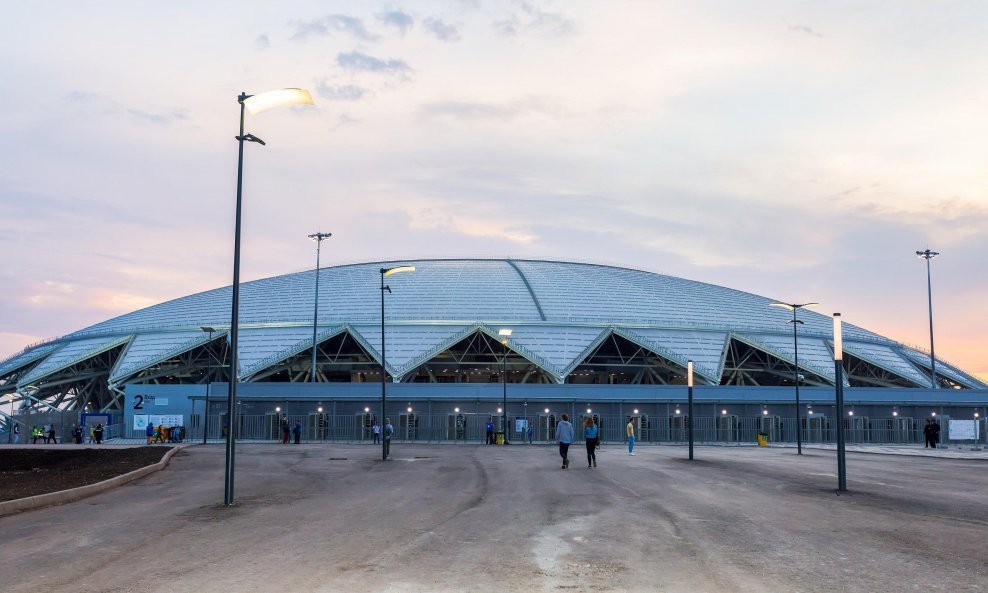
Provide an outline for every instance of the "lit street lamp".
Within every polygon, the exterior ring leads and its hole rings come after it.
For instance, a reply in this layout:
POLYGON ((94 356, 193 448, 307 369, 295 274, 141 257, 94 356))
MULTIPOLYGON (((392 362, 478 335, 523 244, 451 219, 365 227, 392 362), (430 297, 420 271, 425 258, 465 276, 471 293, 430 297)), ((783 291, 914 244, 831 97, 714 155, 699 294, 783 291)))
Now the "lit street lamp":
POLYGON ((228 394, 228 421, 224 494, 224 505, 229 506, 234 505, 234 476, 237 386, 238 382, 238 353, 240 274, 241 218, 242 204, 243 154, 245 141, 265 145, 264 141, 252 134, 244 134, 245 109, 253 114, 276 107, 294 104, 314 104, 310 94, 306 89, 290 88, 249 95, 243 92, 237 98, 240 108, 240 133, 234 138, 239 141, 234 255, 230 338, 230 380, 228 394))
MULTIPOLYGON (((687 366, 688 403, 687 414, 687 431, 689 447, 689 459, 694 460, 693 411, 693 394, 694 376, 693 361, 688 359, 687 366)), ((677 409, 677 414, 680 412, 677 409)))
POLYGON ((838 481, 838 491, 843 492, 847 490, 846 481, 845 444, 843 425, 844 416, 843 379, 842 356, 842 322, 840 313, 833 313, 833 337, 835 372, 835 384, 837 447, 838 481))
POLYGON ((800 406, 799 387, 800 377, 798 363, 798 354, 797 325, 804 323, 796 318, 798 309, 806 307, 817 306, 819 303, 790 304, 782 303, 771 303, 770 306, 776 306, 792 310, 793 316, 792 320, 786 322, 792 324, 793 328, 795 391, 796 421, 797 449, 798 456, 802 454, 801 446, 802 440, 801 438, 802 432, 800 406))
POLYGON ((935 367, 936 363, 934 353, 933 313, 932 308, 931 275, 931 268, 930 261, 940 254, 927 248, 925 251, 916 251, 916 255, 920 258, 925 259, 927 264, 928 290, 929 319, 930 339, 931 384, 933 389, 937 389, 936 372, 935 367))
POLYGON ((503 413, 502 418, 502 429, 504 432, 504 445, 509 444, 508 434, 507 413, 506 397, 507 389, 506 364, 507 348, 508 339, 512 334, 512 329, 508 328, 500 328, 498 334, 501 339, 502 349, 501 369, 503 394, 502 396, 503 401, 502 406, 503 413))
POLYGON ((385 302, 384 295, 385 291, 392 293, 390 286, 384 285, 384 278, 397 273, 408 272, 413 272, 416 268, 413 266, 399 266, 390 268, 380 268, 381 280, 381 357, 381 425, 382 436, 381 440, 382 444, 382 460, 387 460, 389 452, 389 440, 384 433, 385 428, 386 410, 386 344, 384 327, 385 321, 385 302))
POLYGON ((330 233, 317 232, 307 237, 317 242, 317 262, 315 276, 315 288, 314 305, 313 326, 312 357, 310 377, 310 382, 316 382, 317 333, 318 306, 319 298, 319 279, 321 242, 333 235, 330 233))
POLYGON ((203 445, 207 444, 208 422, 209 401, 210 395, 211 371, 211 361, 212 357, 210 350, 213 332, 217 331, 213 327, 205 326, 201 326, 201 331, 208 333, 208 340, 205 348, 207 357, 206 384, 206 398, 204 407, 203 422, 203 445))

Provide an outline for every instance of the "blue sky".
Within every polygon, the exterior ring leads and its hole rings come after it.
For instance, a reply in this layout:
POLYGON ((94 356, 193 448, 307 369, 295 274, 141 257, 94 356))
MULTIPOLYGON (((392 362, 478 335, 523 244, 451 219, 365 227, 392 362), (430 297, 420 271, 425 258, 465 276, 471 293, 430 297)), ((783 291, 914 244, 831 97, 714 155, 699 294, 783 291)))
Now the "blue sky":
POLYGON ((620 264, 736 288, 784 300, 821 302, 820 312, 840 311, 851 322, 911 344, 928 345, 925 268, 913 253, 928 246, 944 254, 933 263, 938 355, 988 377, 986 274, 988 203, 988 6, 981 2, 482 2, 54 2, 8 6, 1 48, 3 155, 0 161, 0 356, 136 308, 230 283, 239 94, 290 86, 311 88, 316 107, 270 111, 248 118, 247 129, 269 142, 246 150, 243 276, 249 280, 313 267, 314 248, 305 236, 320 229, 335 233, 323 250, 323 263, 402 257, 482 255, 576 259, 620 264))

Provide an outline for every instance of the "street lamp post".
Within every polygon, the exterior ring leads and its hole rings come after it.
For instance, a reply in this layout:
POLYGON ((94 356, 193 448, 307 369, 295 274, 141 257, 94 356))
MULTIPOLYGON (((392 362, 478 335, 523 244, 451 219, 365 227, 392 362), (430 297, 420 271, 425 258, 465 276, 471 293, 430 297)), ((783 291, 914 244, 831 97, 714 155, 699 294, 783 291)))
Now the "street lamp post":
POLYGON ((234 485, 236 414, 236 403, 238 376, 237 350, 239 329, 240 262, 242 197, 243 162, 244 142, 254 142, 265 146, 264 141, 250 133, 244 134, 245 110, 254 115, 270 108, 293 104, 314 104, 310 94, 306 89, 290 88, 249 95, 243 92, 237 98, 240 108, 240 133, 234 138, 239 142, 235 226, 235 235, 230 335, 230 379, 228 393, 228 424, 226 450, 224 492, 224 505, 229 506, 234 505, 234 485))
POLYGON ((804 323, 796 318, 798 309, 806 307, 817 306, 819 303, 790 304, 782 303, 771 303, 770 306, 775 306, 790 309, 793 314, 793 319, 786 322, 792 324, 793 328, 794 358, 795 401, 796 413, 797 454, 802 455, 802 432, 799 389, 800 377, 798 363, 798 352, 797 325, 804 323))
POLYGON ((843 381, 842 352, 842 322, 840 313, 833 313, 833 331, 835 374, 835 384, 837 447, 838 491, 843 492, 847 490, 846 479, 845 448, 845 443, 843 426, 844 416, 843 381))
POLYGON ((509 444, 508 433, 506 396, 507 392, 506 362, 508 338, 513 334, 511 328, 500 328, 498 334, 501 340, 502 348, 501 370, 502 380, 502 429, 504 432, 504 445, 509 444))
POLYGON ((318 232, 307 236, 317 242, 317 256, 315 278, 315 286, 312 345, 312 354, 310 378, 310 382, 316 382, 317 335, 318 306, 319 302, 319 288, 320 258, 321 242, 326 239, 332 236, 332 233, 326 233, 318 232))
POLYGON ((208 333, 208 340, 206 346, 207 363, 206 380, 206 397, 204 406, 203 423, 203 445, 207 444, 208 422, 208 416, 210 395, 211 373, 211 355, 210 350, 213 334, 216 330, 212 327, 206 326, 201 326, 201 331, 208 333))
POLYGON ((930 332, 930 352, 931 374, 931 385, 933 389, 937 389, 936 372, 935 368, 936 362, 934 352, 933 312, 932 307, 931 272, 930 260, 931 260, 940 254, 927 248, 925 251, 916 251, 916 255, 920 258, 926 260, 928 283, 929 332, 930 332))
POLYGON ((689 460, 694 460, 694 446, 693 423, 693 392, 694 378, 693 361, 688 359, 687 366, 688 403, 687 414, 687 431, 689 447, 689 460))
POLYGON ((387 460, 389 452, 389 444, 387 436, 385 433, 386 409, 386 356, 385 323, 385 302, 384 295, 385 291, 392 293, 390 286, 384 285, 384 278, 397 273, 415 271, 415 266, 399 266, 390 268, 380 268, 381 282, 380 286, 381 296, 381 421, 381 428, 382 460, 387 460))

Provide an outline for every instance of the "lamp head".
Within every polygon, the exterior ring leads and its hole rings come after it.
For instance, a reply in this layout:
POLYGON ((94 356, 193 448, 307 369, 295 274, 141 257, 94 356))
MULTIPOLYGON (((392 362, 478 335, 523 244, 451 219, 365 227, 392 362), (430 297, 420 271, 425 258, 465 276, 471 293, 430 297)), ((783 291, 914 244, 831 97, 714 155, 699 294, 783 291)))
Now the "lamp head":
POLYGON ((833 313, 833 330, 834 352, 834 361, 842 361, 842 321, 840 313, 833 313))
POLYGON ((307 235, 307 237, 318 242, 320 242, 331 237, 332 233, 317 232, 317 233, 307 235))
POLYGON ((688 387, 694 387, 694 365, 692 360, 687 360, 687 381, 688 387))
POLYGON ((268 109, 288 105, 314 104, 311 95, 308 90, 297 88, 286 88, 277 90, 264 92, 254 95, 240 95, 238 99, 252 115, 257 114, 268 109))
POLYGON ((417 269, 413 266, 396 266, 398 267, 386 268, 381 268, 380 271, 382 275, 386 277, 395 274, 405 272, 412 272, 417 269))

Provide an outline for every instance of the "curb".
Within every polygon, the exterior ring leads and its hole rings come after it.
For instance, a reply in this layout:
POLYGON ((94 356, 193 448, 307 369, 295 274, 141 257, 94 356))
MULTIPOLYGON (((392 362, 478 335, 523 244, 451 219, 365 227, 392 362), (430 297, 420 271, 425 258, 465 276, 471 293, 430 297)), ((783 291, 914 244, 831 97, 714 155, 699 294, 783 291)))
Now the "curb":
POLYGON ((154 472, 164 469, 172 456, 189 445, 178 445, 170 449, 159 462, 132 471, 100 482, 66 490, 6 501, 0 502, 0 517, 16 513, 44 507, 69 503, 110 490, 154 472))

